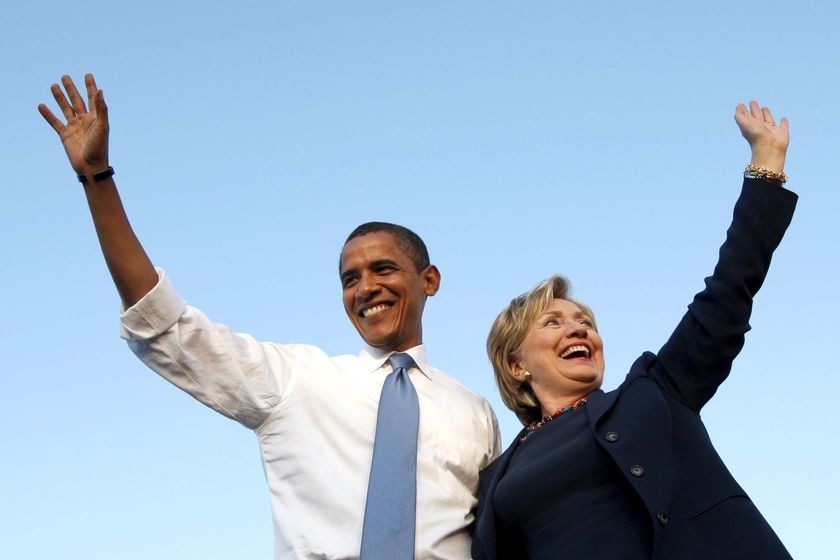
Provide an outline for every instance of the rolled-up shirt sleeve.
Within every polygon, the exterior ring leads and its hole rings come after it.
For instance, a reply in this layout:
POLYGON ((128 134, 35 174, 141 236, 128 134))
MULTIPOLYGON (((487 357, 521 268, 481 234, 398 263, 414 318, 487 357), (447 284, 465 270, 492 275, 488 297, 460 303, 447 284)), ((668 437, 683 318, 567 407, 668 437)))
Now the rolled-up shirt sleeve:
POLYGON ((163 333, 176 323, 186 310, 186 304, 177 292, 163 269, 156 268, 158 275, 158 283, 142 298, 130 308, 121 310, 121 337, 128 341, 138 341, 153 338, 163 333))
POLYGON ((253 429, 259 426, 282 400, 282 387, 287 386, 294 364, 294 355, 272 345, 259 342, 248 335, 236 333, 224 325, 212 322, 203 312, 186 304, 162 269, 158 268, 159 283, 138 302, 121 313, 121 337, 126 339, 131 350, 151 369, 207 406, 253 429))

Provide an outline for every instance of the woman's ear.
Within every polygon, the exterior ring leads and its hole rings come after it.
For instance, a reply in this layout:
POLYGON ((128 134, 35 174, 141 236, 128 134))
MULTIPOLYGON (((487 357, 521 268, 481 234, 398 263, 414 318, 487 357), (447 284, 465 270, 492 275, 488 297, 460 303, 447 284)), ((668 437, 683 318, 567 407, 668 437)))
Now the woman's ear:
POLYGON ((531 374, 527 370, 516 358, 511 357, 509 364, 509 369, 512 376, 517 380, 522 383, 527 382, 530 378, 531 374))

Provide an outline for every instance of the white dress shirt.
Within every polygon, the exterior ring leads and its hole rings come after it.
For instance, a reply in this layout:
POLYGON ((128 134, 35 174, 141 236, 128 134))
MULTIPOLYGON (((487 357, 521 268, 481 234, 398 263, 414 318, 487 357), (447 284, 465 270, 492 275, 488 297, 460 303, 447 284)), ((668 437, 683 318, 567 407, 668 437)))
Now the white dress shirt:
MULTIPOLYGON (((358 559, 380 391, 390 368, 386 354, 367 347, 357 355, 330 356, 311 345, 284 345, 262 342, 210 321, 202 312, 184 303, 160 268, 158 283, 144 298, 123 312, 121 334, 138 357, 156 372, 203 403, 256 432, 270 493, 275 532, 275 559, 358 559)), ((470 559, 468 528, 473 519, 479 473, 498 453, 500 444, 497 421, 489 404, 445 373, 429 366, 424 345, 407 350, 417 365, 408 372, 419 397, 420 411, 417 468, 417 507, 415 557, 419 559, 470 559)))

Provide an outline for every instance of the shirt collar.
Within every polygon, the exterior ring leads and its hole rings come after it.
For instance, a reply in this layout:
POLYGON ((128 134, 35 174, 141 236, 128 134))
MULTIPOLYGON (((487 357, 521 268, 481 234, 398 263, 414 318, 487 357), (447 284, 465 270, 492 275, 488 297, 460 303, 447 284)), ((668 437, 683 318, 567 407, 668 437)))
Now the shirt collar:
MULTIPOLYGON (((359 353, 359 358, 367 371, 373 372, 385 365, 388 358, 396 352, 392 351, 385 351, 365 345, 359 353)), ((429 366, 426 348, 424 344, 420 344, 403 352, 411 356, 414 360, 417 367, 427 378, 432 379, 430 366, 429 366)))

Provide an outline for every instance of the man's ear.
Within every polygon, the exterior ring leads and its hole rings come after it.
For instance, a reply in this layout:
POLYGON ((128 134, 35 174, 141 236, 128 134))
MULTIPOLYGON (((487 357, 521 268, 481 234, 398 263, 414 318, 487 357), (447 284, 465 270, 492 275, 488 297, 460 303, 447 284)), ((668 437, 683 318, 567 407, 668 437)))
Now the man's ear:
POLYGON ((438 269, 435 265, 429 265, 422 273, 425 284, 425 294, 428 296, 434 296, 440 288, 441 279, 441 275, 438 269))

